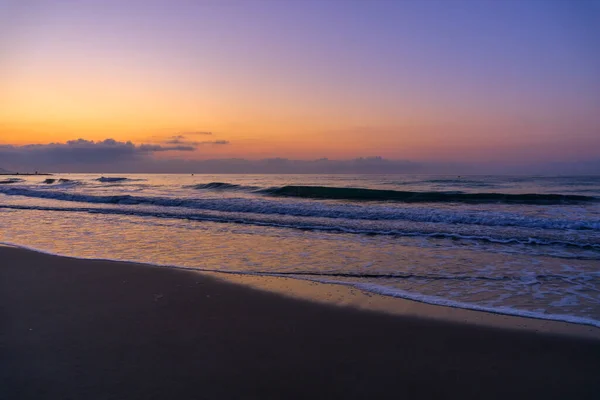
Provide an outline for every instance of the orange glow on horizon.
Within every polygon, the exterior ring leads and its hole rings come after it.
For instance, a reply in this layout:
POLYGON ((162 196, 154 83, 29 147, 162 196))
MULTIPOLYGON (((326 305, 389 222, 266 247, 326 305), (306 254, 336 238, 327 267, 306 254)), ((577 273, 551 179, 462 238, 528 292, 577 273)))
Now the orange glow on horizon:
MULTIPOLYGON (((572 158, 598 158, 600 128, 596 44, 585 29, 568 31, 563 27, 580 25, 586 21, 570 20, 568 12, 546 9, 541 3, 531 7, 516 3, 487 4, 474 19, 450 7, 431 7, 418 2, 302 2, 184 2, 175 8, 170 1, 144 6, 119 2, 41 2, 8 5, 15 18, 0 18, 0 144, 44 144, 79 139, 100 141, 108 138, 140 144, 157 144, 183 132, 212 131, 211 140, 229 141, 227 145, 200 144, 194 152, 156 152, 151 157, 206 158, 246 158, 345 159, 375 155, 390 159, 467 162, 511 159, 532 155, 544 161, 558 161, 567 153, 572 158), (439 32, 422 27, 439 23, 439 32)), ((209 141, 189 136, 188 141, 209 141)))

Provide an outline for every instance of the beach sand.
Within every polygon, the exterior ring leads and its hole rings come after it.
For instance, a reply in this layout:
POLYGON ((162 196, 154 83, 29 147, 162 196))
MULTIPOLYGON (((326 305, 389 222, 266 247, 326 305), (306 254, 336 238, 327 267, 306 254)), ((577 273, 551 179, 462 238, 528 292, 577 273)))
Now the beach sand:
MULTIPOLYGON (((412 306, 412 312, 394 314, 289 297, 225 281, 197 272, 127 263, 71 259, 0 246, 0 399, 276 399, 459 398, 600 399, 600 345, 595 328, 587 328, 588 335, 567 334, 549 329, 515 329, 504 324, 478 324, 466 317, 467 323, 423 315, 412 306)), ((499 320, 503 317, 470 312, 487 316, 481 320, 499 320)), ((327 285, 316 285, 322 298, 327 285)), ((429 306, 444 314, 444 308, 429 306)))

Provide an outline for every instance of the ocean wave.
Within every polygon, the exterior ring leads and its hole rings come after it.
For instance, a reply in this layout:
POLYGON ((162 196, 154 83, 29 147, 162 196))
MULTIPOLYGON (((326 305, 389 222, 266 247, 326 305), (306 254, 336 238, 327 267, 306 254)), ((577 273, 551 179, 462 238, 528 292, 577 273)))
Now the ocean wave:
POLYGON ((262 193, 273 196, 309 198, 316 199, 355 200, 372 201, 392 201, 412 203, 443 202, 474 203, 503 203, 545 205, 562 204, 574 204, 599 201, 596 197, 579 195, 543 194, 470 193, 454 192, 427 192, 387 190, 356 188, 349 188, 318 186, 299 186, 291 185, 289 186, 277 187, 261 190, 262 193))
POLYGON ((184 187, 199 190, 205 190, 226 191, 250 191, 259 189, 259 187, 253 186, 249 186, 220 182, 209 182, 211 183, 193 185, 184 187))
POLYGON ((85 212, 95 214, 118 215, 177 219, 258 226, 278 228, 285 228, 306 231, 319 231, 328 233, 349 234, 357 234, 369 236, 406 237, 418 237, 434 239, 467 240, 467 241, 506 245, 549 246, 555 246, 568 247, 596 251, 600 251, 600 243, 594 242, 578 242, 563 238, 550 238, 523 236, 519 237, 510 237, 465 233, 461 233, 395 228, 391 229, 363 226, 346 226, 337 224, 331 225, 312 220, 290 221, 260 218, 253 218, 249 215, 230 215, 203 213, 181 213, 123 208, 88 208, 6 205, 0 204, 0 209, 34 210, 43 211, 76 212, 85 212))
POLYGON ((25 181, 23 179, 15 178, 7 178, 9 179, 0 180, 0 184, 6 185, 7 184, 12 184, 21 182, 25 181))
POLYGON ((122 177, 101 177, 96 179, 99 182, 107 182, 105 183, 112 182, 120 182, 128 180, 128 178, 122 177))
POLYGON ((78 180, 67 179, 65 178, 59 178, 57 182, 57 186, 68 188, 68 187, 79 186, 84 185, 84 183, 78 180))
POLYGON ((23 188, 8 187, 0 189, 0 194, 85 203, 124 205, 150 205, 168 208, 175 207, 224 212, 291 216, 372 221, 405 221, 429 223, 462 224, 501 227, 514 227, 561 230, 600 230, 600 220, 576 220, 527 217, 516 214, 493 212, 483 212, 422 209, 356 205, 352 204, 323 204, 285 203, 263 199, 226 198, 222 199, 196 199, 118 195, 106 196, 57 191, 36 190, 23 188))
POLYGON ((80 183, 80 181, 63 178, 60 178, 58 181, 58 183, 60 183, 67 184, 65 183, 73 184, 80 183))
POLYGON ((129 182, 142 181, 146 181, 146 179, 138 179, 123 177, 101 177, 94 180, 104 183, 116 183, 128 181, 129 182))

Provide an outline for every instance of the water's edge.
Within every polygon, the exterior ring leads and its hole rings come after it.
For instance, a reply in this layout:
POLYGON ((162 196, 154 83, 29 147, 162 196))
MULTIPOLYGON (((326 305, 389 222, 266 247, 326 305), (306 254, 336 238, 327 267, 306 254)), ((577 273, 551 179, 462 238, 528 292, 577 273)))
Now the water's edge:
POLYGON ((244 271, 227 271, 212 269, 198 268, 167 264, 145 262, 127 259, 82 257, 56 253, 13 242, 0 242, 1 246, 7 246, 48 255, 84 260, 118 262, 184 270, 215 274, 223 276, 231 275, 278 278, 314 282, 324 284, 338 285, 357 289, 364 292, 392 298, 407 300, 430 305, 501 315, 539 320, 552 321, 600 328, 600 320, 561 314, 546 314, 523 310, 514 309, 506 307, 489 307, 455 301, 435 296, 431 296, 408 292, 403 290, 369 283, 363 283, 345 282, 328 279, 273 273, 260 273, 244 271))

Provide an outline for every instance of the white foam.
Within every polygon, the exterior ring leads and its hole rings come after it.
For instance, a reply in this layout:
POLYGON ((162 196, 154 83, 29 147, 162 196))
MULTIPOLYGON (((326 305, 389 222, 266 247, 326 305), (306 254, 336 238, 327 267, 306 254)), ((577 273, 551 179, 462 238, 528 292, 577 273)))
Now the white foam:
POLYGON ((361 290, 387 296, 400 298, 435 305, 486 312, 490 313, 546 320, 560 321, 582 325, 588 325, 600 328, 600 320, 590 318, 559 314, 548 314, 537 312, 506 307, 490 307, 456 301, 435 296, 412 293, 399 289, 368 283, 354 283, 323 279, 303 278, 298 278, 301 279, 330 284, 337 284, 351 286, 361 290))

